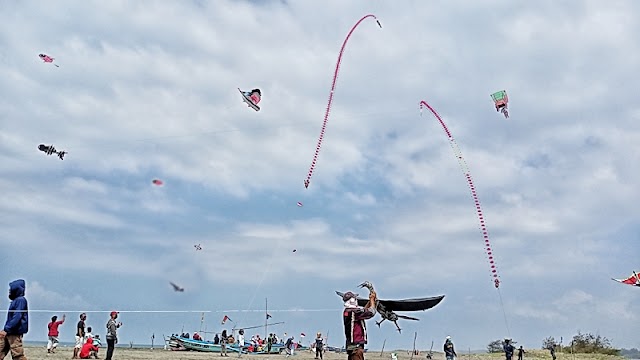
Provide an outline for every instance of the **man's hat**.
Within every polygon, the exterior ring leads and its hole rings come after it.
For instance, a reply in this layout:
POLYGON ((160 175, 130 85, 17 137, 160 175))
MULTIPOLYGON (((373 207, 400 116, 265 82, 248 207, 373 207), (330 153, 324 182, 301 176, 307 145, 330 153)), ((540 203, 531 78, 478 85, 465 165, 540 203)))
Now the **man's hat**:
POLYGON ((349 291, 344 294, 343 297, 342 296, 344 302, 345 302, 352 298, 357 298, 358 296, 358 294, 354 294, 354 293, 349 291))

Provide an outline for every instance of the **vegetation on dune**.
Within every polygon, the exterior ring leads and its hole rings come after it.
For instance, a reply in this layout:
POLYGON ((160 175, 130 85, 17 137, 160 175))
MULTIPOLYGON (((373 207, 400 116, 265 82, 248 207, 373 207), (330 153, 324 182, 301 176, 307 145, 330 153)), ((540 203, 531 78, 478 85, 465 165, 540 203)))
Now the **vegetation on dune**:
POLYGON ((612 348, 611 341, 607 338, 600 335, 594 335, 590 333, 584 333, 578 332, 578 334, 573 336, 573 338, 570 344, 563 347, 555 341, 554 337, 549 337, 543 340, 542 349, 549 349, 553 346, 555 346, 556 350, 568 353, 600 354, 609 355, 620 355, 620 349, 612 348))

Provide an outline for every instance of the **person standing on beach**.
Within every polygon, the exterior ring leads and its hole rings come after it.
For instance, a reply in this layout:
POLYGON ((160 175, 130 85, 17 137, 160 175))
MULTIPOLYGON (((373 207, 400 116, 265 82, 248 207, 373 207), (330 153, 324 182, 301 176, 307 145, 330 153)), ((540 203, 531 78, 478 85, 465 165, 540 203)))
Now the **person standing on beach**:
POLYGON ((237 338, 238 345, 240 348, 241 349, 245 346, 245 342, 244 331, 245 330, 241 329, 238 332, 238 340, 237 338))
POLYGON ((106 339, 107 341, 107 352, 105 360, 112 360, 113 352, 114 352, 115 344, 117 344, 117 329, 123 324, 120 322, 115 322, 118 316, 118 312, 112 311, 110 314, 110 318, 106 325, 107 331, 106 339))
POLYGON ((454 345, 451 340, 451 336, 447 336, 446 339, 444 346, 444 350, 446 358, 446 360, 453 360, 457 355, 454 348, 454 345))
POLYGON ((267 354, 270 354, 271 352, 272 347, 274 339, 273 338, 273 334, 270 333, 267 339, 267 354))
POLYGON ((225 330, 223 330, 221 334, 220 340, 221 350, 220 356, 223 356, 228 357, 227 352, 227 346, 228 340, 227 331, 225 330))
POLYGON ((556 360, 555 349, 555 344, 553 344, 548 348, 550 349, 550 353, 552 357, 552 360, 556 360))
POLYGON ((343 296, 344 305, 343 316, 344 333, 346 338, 345 346, 348 356, 348 360, 364 360, 364 347, 368 342, 365 320, 372 318, 375 314, 375 307, 362 307, 357 304, 357 295, 348 290, 343 296))
POLYGON ((77 325, 77 331, 75 337, 75 345, 72 359, 78 359, 79 353, 83 345, 85 336, 86 335, 85 330, 85 322, 87 317, 86 313, 81 313, 79 317, 80 319, 77 325))
POLYGON ((526 352, 523 348, 523 346, 519 346, 521 347, 518 350, 518 360, 523 360, 523 354, 527 353, 526 352))
POLYGON ((4 359, 10 350, 13 360, 28 360, 24 354, 23 341, 23 335, 28 332, 28 303, 25 297, 26 284, 24 279, 19 279, 9 283, 9 299, 11 300, 7 314, 7 319, 3 329, 0 332, 0 359, 4 359))
POLYGON ((48 334, 47 353, 55 353, 55 350, 59 342, 58 338, 59 334, 59 330, 58 329, 59 325, 63 324, 67 315, 63 314, 62 319, 63 320, 57 321, 57 316, 54 315, 51 319, 51 321, 48 325, 48 334))
POLYGON ((319 359, 322 360, 323 358, 323 347, 324 347, 322 335, 320 332, 318 332, 315 341, 315 348, 316 352, 315 359, 319 359))
POLYGON ((514 346, 511 343, 511 338, 505 338, 503 349, 505 353, 506 360, 511 360, 515 350, 514 346))

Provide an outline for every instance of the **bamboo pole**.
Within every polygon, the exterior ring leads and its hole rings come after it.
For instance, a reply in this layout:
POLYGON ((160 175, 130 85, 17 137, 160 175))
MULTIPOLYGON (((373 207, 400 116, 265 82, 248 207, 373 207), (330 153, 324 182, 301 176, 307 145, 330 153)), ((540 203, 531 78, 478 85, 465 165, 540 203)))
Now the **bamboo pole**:
POLYGON ((416 348, 416 344, 417 332, 415 332, 414 335, 413 345, 413 349, 411 355, 411 360, 413 360, 413 359, 415 352, 416 348))

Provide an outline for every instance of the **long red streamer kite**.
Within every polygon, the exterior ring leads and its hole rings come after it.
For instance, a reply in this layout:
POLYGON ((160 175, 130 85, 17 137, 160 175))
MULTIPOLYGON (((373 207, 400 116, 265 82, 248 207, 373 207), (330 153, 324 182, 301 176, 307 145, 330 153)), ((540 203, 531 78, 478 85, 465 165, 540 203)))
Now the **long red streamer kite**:
POLYGON ((429 109, 439 122, 447 136, 453 151, 464 174, 473 198, 482 234, 484 239, 486 252, 489 262, 492 277, 496 288, 499 288, 500 282, 494 258, 493 251, 490 244, 489 235, 480 203, 470 172, 469 168, 466 163, 458 146, 449 129, 439 115, 425 100, 419 102, 421 114, 422 114, 423 105, 429 109))
POLYGON ((361 18, 351 29, 347 35, 342 45, 334 72, 332 84, 329 96, 323 123, 311 165, 306 179, 304 182, 305 188, 309 188, 308 187, 315 168, 324 136, 330 112, 332 104, 333 98, 341 63, 342 56, 344 52, 347 43, 352 34, 362 21, 368 18, 373 18, 382 29, 382 26, 374 14, 370 14, 361 18))

